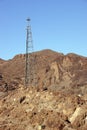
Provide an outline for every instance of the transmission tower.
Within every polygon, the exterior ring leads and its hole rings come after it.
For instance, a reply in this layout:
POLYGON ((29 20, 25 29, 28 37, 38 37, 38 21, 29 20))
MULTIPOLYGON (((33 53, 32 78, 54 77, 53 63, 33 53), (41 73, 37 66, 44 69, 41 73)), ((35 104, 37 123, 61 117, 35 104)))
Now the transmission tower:
POLYGON ((26 57, 25 55, 26 60, 25 71, 25 86, 27 87, 31 85, 33 81, 34 77, 34 72, 33 74, 34 68, 33 69, 34 65, 34 61, 33 52, 33 47, 32 34, 30 23, 30 18, 28 18, 27 21, 27 28, 26 41, 26 57))

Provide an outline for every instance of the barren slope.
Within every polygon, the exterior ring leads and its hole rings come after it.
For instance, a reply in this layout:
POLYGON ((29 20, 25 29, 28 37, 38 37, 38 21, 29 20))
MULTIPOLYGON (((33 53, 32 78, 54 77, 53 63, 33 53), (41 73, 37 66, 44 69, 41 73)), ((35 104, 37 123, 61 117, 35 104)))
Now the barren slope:
POLYGON ((34 60, 35 66, 34 65, 37 82, 33 87, 32 89, 31 84, 26 90, 24 85, 25 71, 25 55, 21 54, 16 56, 12 59, 7 61, 0 59, 0 130, 55 130, 86 130, 87 128, 87 58, 74 54, 69 54, 65 55, 49 50, 45 50, 33 53, 34 60))
MULTIPOLYGON (((48 88, 54 90, 66 90, 74 92, 74 90, 78 93, 85 93, 87 92, 86 88, 87 84, 86 78, 87 80, 87 58, 74 54, 70 54, 64 55, 60 53, 55 52, 50 50, 44 50, 42 51, 36 52, 33 54, 35 65, 33 72, 34 71, 36 76, 37 82, 36 86, 41 89, 42 88, 48 88), (85 92, 84 90, 83 88, 85 88, 85 92)), ((5 62, 5 61, 0 60, 0 73, 2 76, 5 83, 7 83, 9 88, 11 89, 11 85, 13 87, 17 87, 19 83, 24 84, 25 72, 25 55, 21 54, 16 56, 12 59, 5 62)))

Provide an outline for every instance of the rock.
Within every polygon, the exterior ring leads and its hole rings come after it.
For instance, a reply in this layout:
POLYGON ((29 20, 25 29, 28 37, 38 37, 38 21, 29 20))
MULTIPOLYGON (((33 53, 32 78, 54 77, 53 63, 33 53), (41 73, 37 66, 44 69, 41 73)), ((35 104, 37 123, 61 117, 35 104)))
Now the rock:
POLYGON ((79 107, 78 108, 77 107, 75 111, 69 119, 69 120, 71 123, 72 125, 78 116, 79 115, 81 114, 82 109, 83 108, 79 107))
POLYGON ((71 121, 72 126, 76 128, 84 126, 87 122, 86 119, 87 111, 87 107, 85 105, 81 107, 77 107, 75 111, 69 119, 70 123, 71 121))
POLYGON ((26 96, 24 96, 20 98, 20 103, 21 103, 25 100, 26 96))
POLYGON ((42 126, 40 124, 37 128, 38 130, 42 130, 42 126))
POLYGON ((51 83, 52 84, 53 84, 57 82, 58 83, 59 82, 60 74, 59 69, 57 63, 58 62, 53 62, 50 67, 50 69, 54 72, 52 76, 51 83))

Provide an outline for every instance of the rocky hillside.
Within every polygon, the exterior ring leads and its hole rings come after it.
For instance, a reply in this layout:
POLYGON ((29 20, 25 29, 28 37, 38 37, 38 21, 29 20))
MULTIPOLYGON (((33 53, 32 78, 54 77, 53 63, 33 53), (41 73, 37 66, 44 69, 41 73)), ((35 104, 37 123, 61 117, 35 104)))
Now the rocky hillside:
MULTIPOLYGON (((55 52, 50 50, 42 50, 44 51, 35 52, 33 55, 35 64, 34 69, 35 76, 37 81, 35 85, 40 89, 42 88, 42 89, 46 88, 55 91, 63 90, 64 92, 67 88, 69 93, 71 90, 73 94, 75 89, 75 92, 80 93, 82 94, 87 92, 86 88, 87 84, 87 58, 74 54, 70 54, 64 55, 60 53, 55 52)), ((24 85, 25 73, 25 55, 21 55, 23 54, 15 56, 13 59, 6 61, 0 60, 0 69, 1 81, 8 85, 8 88, 11 89, 18 86, 20 84, 24 85)))
POLYGON ((29 88, 25 89, 23 88, 25 87, 20 85, 20 87, 10 92, 10 91, 2 93, 0 93, 0 130, 87 130, 87 94, 81 95, 83 96, 79 95, 68 93, 70 94, 66 94, 63 92, 54 92, 46 90, 39 91, 35 88, 29 88))
POLYGON ((85 57, 74 54, 68 54, 66 55, 49 50, 44 50, 37 52, 33 53, 34 61, 34 70, 36 79, 35 86, 30 87, 32 86, 31 85, 27 88, 26 89, 24 85, 25 73, 25 55, 18 55, 13 58, 13 59, 6 61, 0 59, 0 130, 87 130, 87 75, 87 58, 85 57))

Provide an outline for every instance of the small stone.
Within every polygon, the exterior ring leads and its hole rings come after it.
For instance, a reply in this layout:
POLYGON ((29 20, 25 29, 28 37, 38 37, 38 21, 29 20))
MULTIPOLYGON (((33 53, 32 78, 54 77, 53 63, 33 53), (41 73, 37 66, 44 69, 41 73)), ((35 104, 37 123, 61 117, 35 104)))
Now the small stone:
POLYGON ((25 100, 26 96, 24 96, 20 98, 20 103, 21 103, 25 100))
POLYGON ((82 109, 79 107, 77 107, 75 111, 69 119, 69 120, 71 123, 72 125, 73 123, 77 117, 79 115, 80 115, 82 109))
POLYGON ((42 130, 42 128, 40 124, 38 127, 38 130, 42 130))
POLYGON ((16 101, 15 97, 14 100, 15 101, 16 101))

